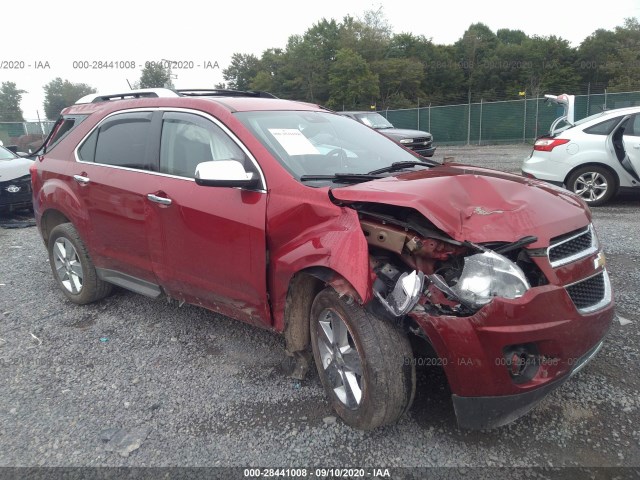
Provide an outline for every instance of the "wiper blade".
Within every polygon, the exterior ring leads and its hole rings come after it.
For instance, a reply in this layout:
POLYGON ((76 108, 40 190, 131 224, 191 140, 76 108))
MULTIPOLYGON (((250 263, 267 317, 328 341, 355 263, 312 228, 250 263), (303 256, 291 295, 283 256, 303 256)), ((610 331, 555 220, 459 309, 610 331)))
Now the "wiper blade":
POLYGON ((336 173, 332 175, 303 175, 300 177, 300 181, 305 181, 326 180, 339 183, 352 183, 363 182, 371 180, 383 178, 382 176, 370 173, 365 174, 351 173, 336 173))
POLYGON ((371 171, 366 174, 370 175, 374 175, 391 172, 408 168, 416 166, 423 166, 427 167, 432 166, 436 164, 435 162, 432 164, 425 161, 403 161, 399 162, 395 162, 388 166, 375 170, 371 171))

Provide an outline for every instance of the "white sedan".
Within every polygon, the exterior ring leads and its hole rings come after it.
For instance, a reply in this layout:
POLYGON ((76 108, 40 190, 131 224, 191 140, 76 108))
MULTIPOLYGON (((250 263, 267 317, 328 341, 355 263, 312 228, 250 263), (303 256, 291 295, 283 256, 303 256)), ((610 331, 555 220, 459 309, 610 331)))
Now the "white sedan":
POLYGON ((640 107, 634 107, 606 110, 573 123, 573 97, 566 95, 556 97, 548 96, 550 100, 565 106, 565 115, 552 124, 550 133, 536 140, 532 153, 523 163, 522 170, 524 176, 538 179, 564 187, 579 195, 589 206, 598 206, 608 201, 621 189, 640 188, 640 107), (555 128, 562 122, 566 123, 563 127, 555 128))

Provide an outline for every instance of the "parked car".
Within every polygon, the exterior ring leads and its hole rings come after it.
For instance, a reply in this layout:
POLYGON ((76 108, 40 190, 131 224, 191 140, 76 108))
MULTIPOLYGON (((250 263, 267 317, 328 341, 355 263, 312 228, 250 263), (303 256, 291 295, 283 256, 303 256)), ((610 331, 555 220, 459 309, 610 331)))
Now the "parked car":
POLYGON ((432 157, 437 147, 433 145, 433 136, 428 132, 417 130, 396 128, 383 116, 376 112, 344 111, 335 113, 346 116, 377 130, 388 137, 408 148, 425 157, 432 157))
POLYGON ((433 355, 447 376, 459 425, 466 428, 490 428, 514 421, 584 366, 601 347, 614 314, 611 287, 589 210, 579 197, 545 183, 486 169, 421 159, 374 130, 316 105, 271 98, 255 92, 181 91, 154 89, 107 95, 90 95, 64 110, 32 169, 35 217, 48 252, 54 278, 69 301, 82 305, 105 298, 114 284, 151 297, 166 296, 282 333, 295 378, 303 379, 312 356, 332 406, 347 424, 365 430, 396 421, 413 404, 418 360, 433 355))
POLYGON ((7 212, 31 207, 32 200, 31 183, 29 168, 34 162, 29 159, 20 157, 6 147, 0 146, 0 212, 7 212))
POLYGON ((573 120, 574 97, 569 95, 554 96, 547 95, 548 99, 563 106, 564 114, 555 121, 549 133, 537 139, 529 157, 524 160, 522 171, 525 176, 542 180, 565 187, 581 197, 589 206, 599 206, 610 200, 619 191, 626 189, 640 189, 640 106, 608 110, 598 113, 577 121, 573 120))

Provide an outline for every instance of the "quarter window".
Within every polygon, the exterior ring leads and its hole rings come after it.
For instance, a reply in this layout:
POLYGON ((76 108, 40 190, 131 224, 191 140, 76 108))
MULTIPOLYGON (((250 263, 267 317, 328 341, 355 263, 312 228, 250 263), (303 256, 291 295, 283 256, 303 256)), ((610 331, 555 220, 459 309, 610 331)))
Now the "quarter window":
POLYGON ((623 117, 619 116, 599 123, 595 125, 584 130, 585 133, 599 135, 609 135, 612 131, 618 124, 623 117))
POLYGON ((236 160, 241 162, 245 168, 251 171, 252 167, 241 148, 219 127, 209 120, 194 114, 174 112, 166 112, 163 117, 163 121, 160 154, 160 171, 164 173, 191 178, 194 178, 197 165, 203 162, 221 160, 236 160))
POLYGON ((49 139, 47 145, 47 150, 50 150, 56 145, 69 133, 83 121, 86 119, 87 115, 79 115, 77 116, 66 116, 58 121, 54 127, 54 131, 52 135, 49 139))

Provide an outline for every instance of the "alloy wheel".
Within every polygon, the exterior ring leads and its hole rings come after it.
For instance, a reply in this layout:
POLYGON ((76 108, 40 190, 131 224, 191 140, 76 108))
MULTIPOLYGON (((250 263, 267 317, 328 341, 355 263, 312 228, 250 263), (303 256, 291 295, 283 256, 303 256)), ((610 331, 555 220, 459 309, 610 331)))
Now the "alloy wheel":
POLYGON ((56 240, 53 248, 55 269, 57 276, 64 287, 73 294, 80 294, 83 284, 83 272, 81 263, 79 258, 78 253, 73 245, 68 239, 61 237, 56 240))
POLYGON ((362 361, 354 342, 353 337, 347 325, 337 312, 331 309, 325 309, 320 315, 316 334, 318 342, 318 347, 325 374, 336 396, 345 407, 352 410, 357 409, 363 398, 364 381, 362 361))
POLYGON ((602 198, 606 193, 609 187, 607 180, 603 175, 597 172, 586 172, 581 175, 575 180, 573 188, 574 192, 587 202, 593 202, 602 198))

